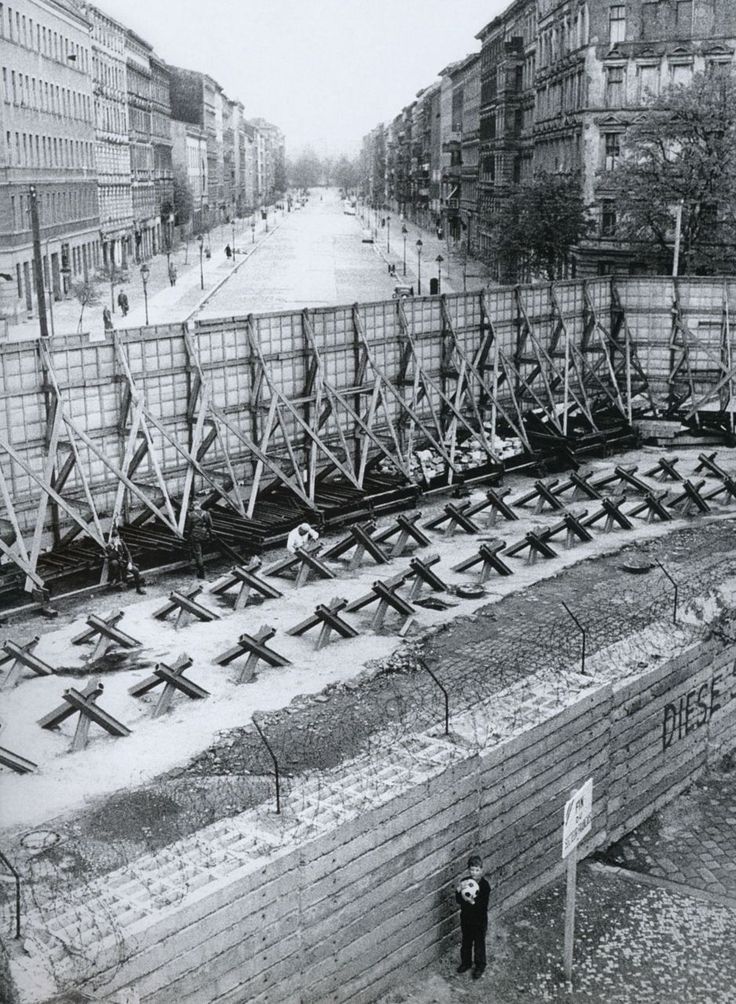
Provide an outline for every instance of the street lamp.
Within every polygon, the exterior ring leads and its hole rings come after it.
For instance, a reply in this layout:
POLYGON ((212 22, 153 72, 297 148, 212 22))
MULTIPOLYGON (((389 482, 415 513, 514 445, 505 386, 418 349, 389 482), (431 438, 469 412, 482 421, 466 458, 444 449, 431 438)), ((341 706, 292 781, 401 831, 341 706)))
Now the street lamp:
POLYGON ((387 213, 386 221, 387 219, 387 253, 390 253, 390 229, 391 215, 387 213))
POLYGON ((234 218, 231 222, 232 234, 232 252, 234 257, 236 253, 235 234, 235 223, 234 218))
POLYGON ((140 268, 140 272, 143 283, 143 287, 145 308, 145 315, 146 325, 149 325, 148 303, 147 294, 147 284, 150 272, 148 265, 144 263, 140 268))
POLYGON ((197 239, 199 245, 200 263, 200 285, 202 291, 204 289, 203 268, 204 239, 202 234, 200 234, 197 239))
POLYGON ((401 231, 403 239, 403 276, 406 277, 406 243, 408 231, 406 225, 402 225, 401 231))
POLYGON ((423 244, 421 238, 416 241, 417 255, 418 273, 417 290, 417 294, 421 296, 421 256, 423 244))
POLYGON ((166 251, 167 259, 167 268, 170 268, 170 258, 173 247, 173 235, 175 219, 174 213, 173 212, 168 215, 167 242, 167 247, 166 251))
POLYGON ((441 290, 441 266, 444 260, 441 254, 438 254, 437 258, 435 259, 438 267, 437 288, 438 295, 441 290))

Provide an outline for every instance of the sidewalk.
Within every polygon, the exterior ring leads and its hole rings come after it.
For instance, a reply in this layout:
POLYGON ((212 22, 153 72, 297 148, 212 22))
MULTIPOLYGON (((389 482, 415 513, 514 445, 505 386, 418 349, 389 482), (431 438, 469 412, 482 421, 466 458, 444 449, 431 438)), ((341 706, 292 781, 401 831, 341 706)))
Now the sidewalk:
MULTIPOLYGON (((390 225, 382 227, 379 222, 390 214, 379 211, 377 235, 374 243, 379 254, 388 263, 396 266, 396 284, 405 283, 413 286, 418 295, 418 256, 416 244, 418 239, 422 239, 421 260, 421 295, 429 295, 431 279, 441 276, 440 293, 450 293, 479 290, 495 283, 486 264, 470 257, 466 260, 463 252, 455 247, 452 241, 446 239, 440 240, 433 229, 425 229, 408 220, 401 220, 398 214, 391 212, 390 225), (404 276, 404 237, 401 232, 402 226, 406 226, 406 273, 404 276), (441 255, 443 262, 437 263, 437 257, 441 255)), ((371 229, 375 218, 374 211, 365 206, 358 206, 358 215, 364 229, 371 229)))
MULTIPOLYGON (((268 233, 258 213, 255 231, 251 230, 249 218, 235 220, 235 256, 228 260, 224 249, 227 244, 233 245, 233 225, 228 223, 213 228, 209 235, 211 258, 202 255, 201 276, 199 246, 194 237, 171 252, 170 259, 177 269, 177 281, 173 287, 169 282, 167 256, 164 252, 147 260, 148 325, 153 325, 183 321, 200 307, 231 274, 239 268, 281 224, 284 213, 269 207, 268 233)), ((146 326, 146 309, 140 265, 130 261, 125 282, 116 282, 112 294, 109 281, 103 280, 96 284, 97 299, 85 307, 81 331, 102 338, 104 331, 102 312, 106 305, 111 311, 115 330, 146 326), (116 298, 122 289, 126 292, 130 307, 127 317, 122 317, 116 298)), ((56 337, 78 333, 81 304, 70 294, 66 299, 52 304, 52 315, 47 313, 49 329, 56 337)), ((34 316, 8 326, 8 341, 37 337, 39 332, 38 318, 34 316)))
POLYGON ((488 938, 490 960, 484 979, 476 983, 456 974, 459 934, 453 947, 401 990, 383 995, 379 1004, 443 1004, 493 1002, 497 1004, 537 1004, 544 1001, 571 1004, 667 1004, 686 1001, 695 1004, 732 1004, 736 979, 736 765, 729 755, 677 798, 607 850, 579 867, 573 988, 566 986, 561 969, 564 920, 564 880, 558 881, 500 917, 493 917, 488 938))
POLYGON ((671 887, 682 887, 684 892, 730 903, 736 910, 736 766, 730 757, 725 757, 720 768, 713 768, 675 801, 653 815, 640 826, 608 849, 604 858, 607 863, 632 872, 644 874, 671 887))

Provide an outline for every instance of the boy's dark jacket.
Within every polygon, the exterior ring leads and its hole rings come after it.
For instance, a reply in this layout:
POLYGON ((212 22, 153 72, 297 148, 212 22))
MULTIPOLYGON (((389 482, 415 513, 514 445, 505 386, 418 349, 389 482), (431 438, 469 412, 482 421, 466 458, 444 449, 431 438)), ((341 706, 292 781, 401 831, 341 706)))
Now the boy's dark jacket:
MULTIPOLYGON (((460 906, 461 914, 461 923, 465 926, 472 926, 485 927, 487 923, 487 916, 490 894, 490 886, 485 877, 481 877, 478 881, 479 888, 474 905, 468 902, 456 890, 455 897, 460 906)), ((461 881, 471 878, 468 874, 461 881)))

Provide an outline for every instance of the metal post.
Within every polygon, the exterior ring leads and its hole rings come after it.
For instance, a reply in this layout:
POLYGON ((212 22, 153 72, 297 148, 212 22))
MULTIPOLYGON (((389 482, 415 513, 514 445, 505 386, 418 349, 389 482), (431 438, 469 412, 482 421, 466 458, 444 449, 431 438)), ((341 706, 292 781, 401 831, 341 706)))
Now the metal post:
POLYGON ((677 623, 677 618, 678 598, 679 588, 678 584, 662 563, 659 560, 655 558, 655 562, 662 570, 672 584, 674 589, 673 625, 677 623))
POLYGON ((574 938, 575 914, 576 884, 577 846, 568 854, 567 863, 567 876, 564 944, 564 967, 565 977, 568 983, 572 981, 572 973, 574 938))
POLYGON ((564 601, 561 601, 561 604, 578 628, 581 633, 582 637, 581 668, 580 673, 585 676, 586 639, 586 630, 564 601))
POLYGON ((4 854, 0 851, 0 859, 8 869, 13 877, 15 885, 16 917, 15 930, 15 939, 20 939, 21 935, 21 901, 20 878, 18 871, 13 866, 4 854))
MULTIPOLYGON (((51 270, 49 242, 47 237, 46 244, 47 280, 47 291, 49 295, 48 303, 51 332, 52 338, 55 334, 53 308, 53 290, 51 278, 51 270)), ((85 275, 85 282, 87 281, 87 277, 85 275)))
POLYGON ((421 295, 421 254, 423 245, 421 239, 418 239, 416 243, 417 251, 418 272, 417 291, 417 295, 421 295))
POLYGON ((253 716, 253 722, 264 744, 270 755, 274 765, 275 775, 276 799, 276 813, 280 815, 280 791, 279 770, 278 763, 272 749, 258 723, 253 716))
POLYGON ((408 231, 405 225, 402 226, 403 246, 403 276, 406 277, 406 245, 407 235, 408 231))
POLYGON ((36 186, 32 185, 29 188, 32 236, 33 240, 33 262, 40 332, 41 338, 49 338, 49 333, 47 321, 45 292, 43 278, 40 231, 36 186))
POLYGON ((203 263, 204 243, 203 236, 200 234, 198 238, 200 257, 200 286, 202 291, 204 289, 203 268, 203 263))
POLYGON ((387 218, 387 254, 390 254, 390 225, 391 217, 388 213, 387 218))
POLYGON ((141 276, 143 284, 143 289, 145 309, 145 314, 146 324, 148 327, 149 321, 147 290, 147 285, 149 270, 145 263, 141 268, 141 276))
POLYGON ((418 661, 421 666, 426 670, 442 692, 444 696, 445 716, 445 725, 444 734, 449 736, 449 697, 446 689, 439 680, 435 674, 426 663, 424 659, 420 657, 418 661))
POLYGON ((675 241, 673 258, 672 277, 678 277, 680 251, 684 200, 680 199, 677 205, 675 235, 675 241))

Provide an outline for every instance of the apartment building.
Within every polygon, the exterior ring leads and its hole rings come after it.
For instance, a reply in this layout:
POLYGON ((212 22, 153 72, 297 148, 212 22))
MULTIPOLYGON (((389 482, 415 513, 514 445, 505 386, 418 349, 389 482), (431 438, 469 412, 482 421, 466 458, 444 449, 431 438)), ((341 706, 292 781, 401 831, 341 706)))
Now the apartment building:
POLYGON ((191 123, 173 119, 171 123, 172 151, 172 160, 173 168, 183 183, 184 179, 189 188, 191 196, 191 219, 178 218, 174 221, 179 227, 190 223, 193 233, 201 233, 206 225, 205 207, 208 198, 207 155, 207 142, 204 127, 191 123))
POLYGON ((126 28, 94 6, 86 3, 78 5, 91 25, 92 75, 94 99, 95 155, 100 223, 101 266, 107 269, 114 263, 126 268, 131 248, 133 222, 128 121, 127 75, 126 60, 126 28))
POLYGON ((440 212, 443 227, 449 238, 456 242, 465 241, 477 230, 477 189, 480 94, 480 60, 477 52, 441 71, 440 119, 442 140, 440 166, 441 199, 440 212))
POLYGON ((154 157, 152 123, 152 74, 151 65, 152 47, 129 29, 126 34, 126 58, 129 125, 131 189, 133 217, 134 254, 136 263, 140 263, 159 251, 160 214, 157 205, 154 179, 154 157))
POLYGON ((29 189, 32 184, 37 190, 43 259, 44 282, 48 295, 58 300, 69 292, 71 284, 94 268, 98 252, 99 213, 94 158, 95 137, 89 23, 75 7, 59 0, 18 0, 12 4, 0 3, 0 68, 2 75, 2 123, 0 127, 0 272, 11 279, 0 279, 0 308, 5 316, 36 313, 29 189))
MULTIPOLYGON (((481 166, 479 174, 481 250, 490 255, 490 239, 500 206, 518 184, 540 172, 559 173, 575 178, 595 220, 597 232, 573 251, 570 274, 587 275, 655 270, 658 263, 620 240, 616 232, 617 207, 605 181, 624 153, 627 130, 653 97, 670 84, 689 83, 693 74, 715 64, 732 67, 736 48, 736 5, 716 0, 628 0, 624 2, 569 0, 518 0, 481 31, 481 166)), ((499 278, 514 278, 498 270, 499 278)))
MULTIPOLYGON (((483 28, 476 36, 481 42, 480 65, 479 156, 478 193, 479 197, 477 246, 482 257, 492 259, 493 232, 499 210, 513 187, 532 176, 534 150, 531 130, 533 125, 536 66, 536 36, 537 0, 517 0, 506 11, 483 28)), ((503 281, 514 277, 503 273, 500 265, 496 277, 503 281)))
MULTIPOLYGON (((581 167, 581 184, 587 202, 592 206, 597 224, 597 237, 587 240, 576 252, 577 274, 588 275, 622 272, 639 273, 654 270, 658 265, 618 240, 616 230, 617 207, 605 182, 625 149, 626 131, 645 104, 670 84, 688 84, 694 74, 714 67, 733 71, 736 51, 736 5, 725 0, 678 0, 658 3, 630 0, 625 3, 589 4, 580 30, 585 48, 587 93, 580 96, 582 124, 581 137, 582 148, 577 156, 581 167)), ((574 5, 559 5, 553 19, 540 20, 540 28, 562 39, 566 17, 569 22, 575 13, 574 5)))
POLYGON ((261 203, 269 202, 278 197, 283 191, 285 187, 285 143, 283 134, 276 126, 262 118, 256 118, 249 120, 257 131, 260 137, 257 143, 257 163, 259 190, 259 196, 261 203))
POLYGON ((153 51, 149 58, 151 73, 151 139, 153 150, 153 176, 155 208, 160 221, 156 242, 157 250, 170 250, 173 243, 174 214, 173 195, 173 171, 169 75, 166 65, 153 51))
MULTIPOLYGON (((588 275, 651 271, 659 265, 620 240, 616 231, 618 211, 607 179, 624 152, 627 130, 654 97, 669 84, 687 83, 695 73, 714 66, 732 70, 736 48, 736 3, 725 0, 516 0, 477 33, 481 51, 449 66, 440 73, 439 91, 441 216, 452 238, 467 240, 469 247, 495 267, 497 279, 512 282, 516 277, 493 259, 494 238, 501 210, 517 187, 542 172, 565 175, 575 179, 596 223, 597 232, 572 251, 569 274, 588 275)), ((385 186, 390 198, 409 217, 422 221, 434 208, 435 152, 427 117, 432 84, 394 118, 387 129, 385 186)))

